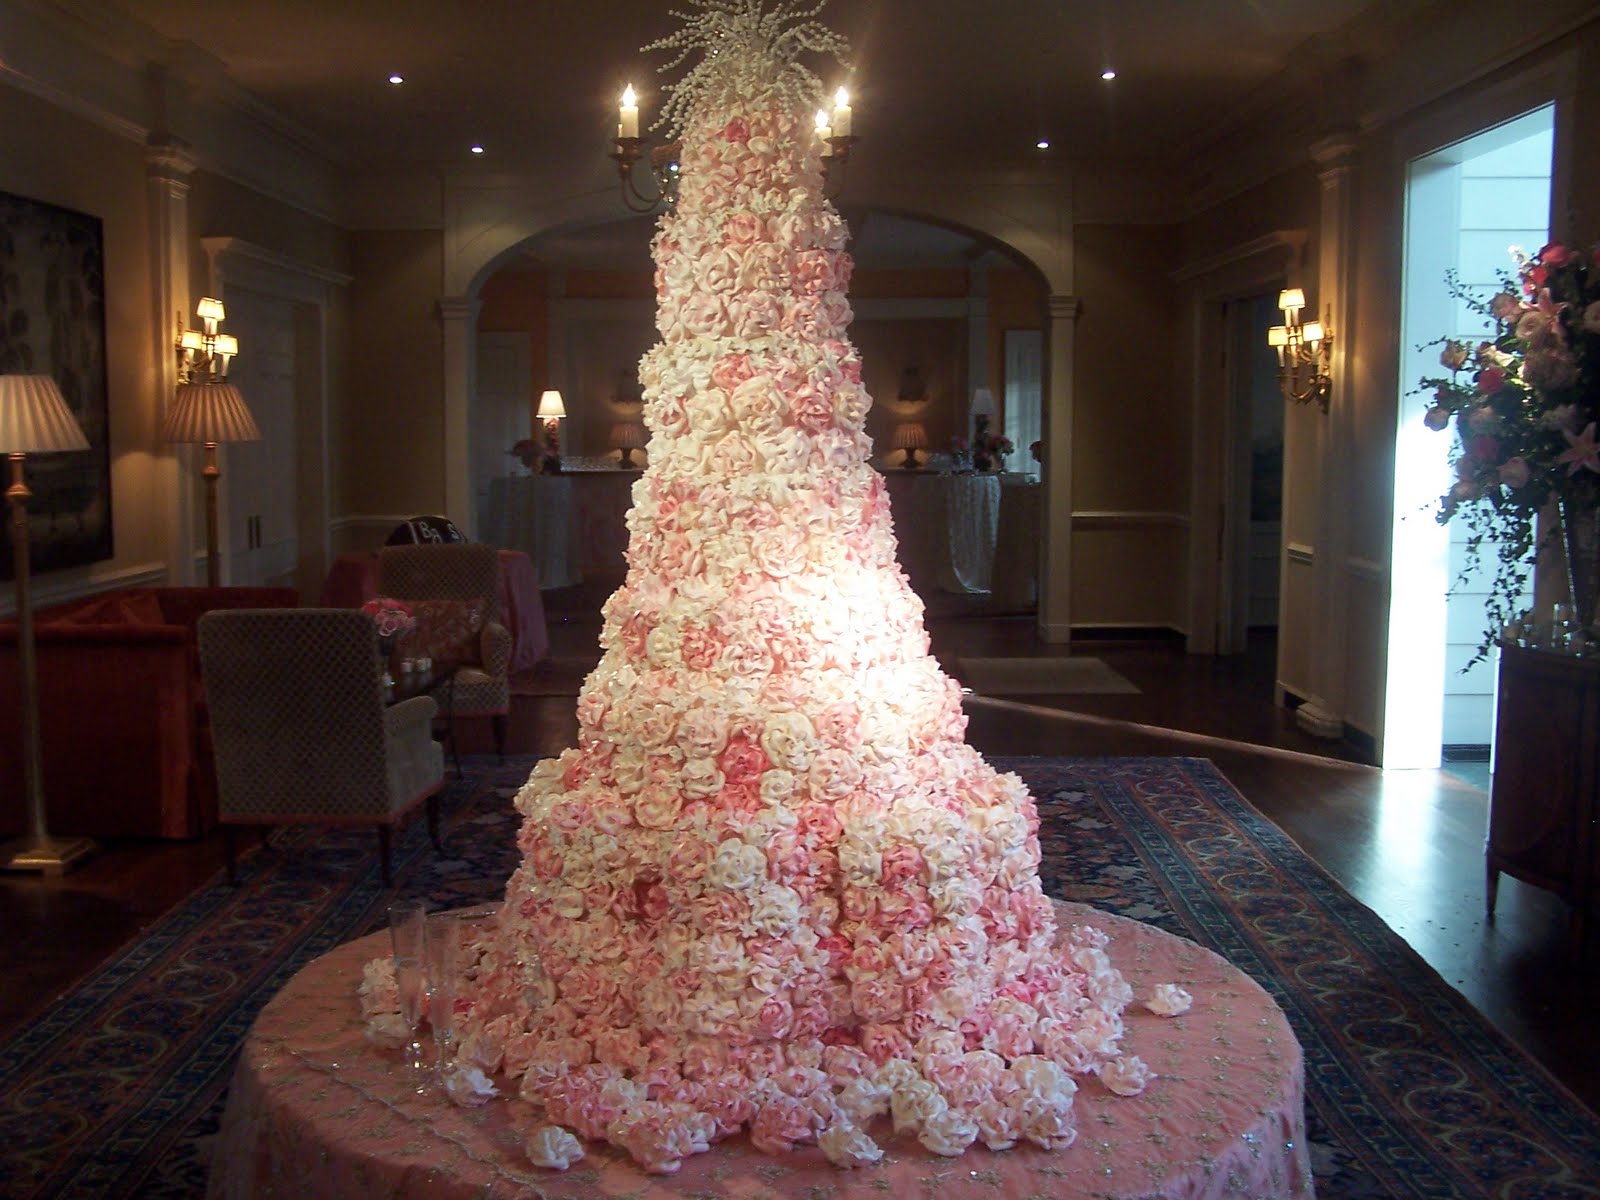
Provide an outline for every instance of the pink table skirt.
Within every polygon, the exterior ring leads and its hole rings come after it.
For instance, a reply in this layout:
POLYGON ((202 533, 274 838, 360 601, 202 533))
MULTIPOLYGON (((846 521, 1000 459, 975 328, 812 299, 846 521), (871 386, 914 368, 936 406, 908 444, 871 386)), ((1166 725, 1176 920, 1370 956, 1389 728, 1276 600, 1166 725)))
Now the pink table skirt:
POLYGON ((356 993, 363 963, 388 951, 386 934, 346 944, 303 969, 261 1013, 242 1049, 215 1152, 208 1194, 215 1200, 348 1200, 365 1197, 579 1199, 593 1197, 861 1198, 1030 1197, 1310 1198, 1313 1193, 1304 1133, 1302 1053, 1281 1011, 1259 986, 1215 954, 1150 927, 1080 906, 1060 904, 1063 920, 1094 923, 1112 938, 1111 954, 1142 1001, 1155 983, 1176 982, 1194 994, 1193 1009, 1178 1018, 1158 1018, 1136 1003, 1128 1012, 1126 1052, 1139 1054, 1159 1076, 1136 1098, 1117 1098, 1092 1079, 1083 1081, 1075 1103, 1079 1138, 1067 1151, 1048 1152, 1027 1146, 996 1154, 978 1145, 959 1158, 939 1158, 908 1138, 888 1140, 881 1164, 853 1171, 835 1169, 814 1146, 777 1158, 753 1150, 741 1135, 687 1160, 676 1176, 645 1176, 619 1150, 587 1142, 587 1157, 563 1174, 532 1167, 521 1152, 526 1130, 539 1122, 529 1104, 512 1098, 469 1110, 405 1090, 398 1054, 376 1050, 363 1040, 356 993))
MULTIPOLYGON (((509 671, 513 674, 533 668, 548 654, 548 634, 537 575, 527 555, 521 551, 499 550, 500 579, 499 602, 502 623, 512 635, 513 647, 509 671)), ((377 552, 345 552, 335 560, 324 583, 320 601, 323 606, 353 608, 376 595, 377 552)))

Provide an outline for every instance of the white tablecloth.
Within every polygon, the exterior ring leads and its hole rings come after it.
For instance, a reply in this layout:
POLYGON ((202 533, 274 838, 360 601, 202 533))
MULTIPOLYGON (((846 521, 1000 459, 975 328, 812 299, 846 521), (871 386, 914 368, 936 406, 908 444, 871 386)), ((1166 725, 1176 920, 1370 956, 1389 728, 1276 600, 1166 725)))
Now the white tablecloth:
POLYGON ((945 474, 903 471, 886 474, 901 562, 915 589, 934 587, 954 593, 987 593, 991 586, 1000 508, 1001 485, 998 475, 987 473, 945 474))
POLYGON ((561 474, 507 476, 491 480, 481 539, 503 548, 524 551, 533 562, 542 590, 571 586, 581 582, 578 530, 572 478, 561 474))

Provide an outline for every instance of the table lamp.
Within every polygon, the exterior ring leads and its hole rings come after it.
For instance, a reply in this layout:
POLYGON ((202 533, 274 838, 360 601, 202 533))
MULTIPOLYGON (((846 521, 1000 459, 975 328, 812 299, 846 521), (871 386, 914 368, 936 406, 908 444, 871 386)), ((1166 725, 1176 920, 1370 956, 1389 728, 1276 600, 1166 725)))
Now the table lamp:
POLYGON ((637 466, 632 459, 632 450, 645 446, 647 435, 644 426, 637 422, 623 422, 612 425, 612 444, 621 449, 620 467, 624 469, 633 469, 637 466))
POLYGON ((18 650, 22 692, 22 747, 29 822, 28 835, 0 846, 0 868, 61 875, 94 850, 94 843, 84 838, 58 839, 48 834, 42 781, 38 704, 38 684, 29 581, 29 533, 27 507, 31 494, 23 477, 26 455, 89 450, 89 445, 54 379, 43 375, 0 375, 0 448, 10 459, 10 485, 6 493, 10 508, 18 650))
POLYGON ((560 473, 560 450, 559 423, 566 415, 560 391, 552 389, 542 392, 535 416, 543 422, 545 442, 544 458, 541 469, 547 473, 560 473))
POLYGON ((891 448, 906 450, 906 455, 901 467, 908 470, 918 469, 922 464, 917 458, 917 451, 927 447, 927 436, 925 426, 920 422, 907 422, 896 426, 892 439, 891 448))

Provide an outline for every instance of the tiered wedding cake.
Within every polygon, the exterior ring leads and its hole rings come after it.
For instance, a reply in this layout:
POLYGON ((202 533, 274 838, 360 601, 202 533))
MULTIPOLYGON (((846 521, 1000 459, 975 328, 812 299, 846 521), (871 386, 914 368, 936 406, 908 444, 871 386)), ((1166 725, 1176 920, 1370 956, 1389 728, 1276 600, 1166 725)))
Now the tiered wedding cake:
POLYGON ((652 462, 635 489, 627 581, 605 606, 604 657, 581 691, 579 746, 540 764, 519 796, 522 859, 460 1011, 467 1058, 511 1078, 547 1115, 528 1143, 534 1162, 561 1167, 582 1153, 570 1131, 625 1147, 645 1168, 662 1172, 743 1128, 767 1152, 813 1143, 842 1165, 877 1159, 878 1118, 938 1153, 1072 1143, 1074 1077, 1096 1072, 1114 1091, 1138 1092, 1149 1074, 1138 1059, 1117 1057, 1130 990, 1087 927, 1061 940, 1039 882, 1036 807, 1016 777, 997 773, 966 745, 959 689, 929 654, 921 606, 898 567, 885 485, 870 466, 859 358, 846 338, 847 230, 823 194, 814 76, 795 61, 799 49, 838 49, 832 34, 787 12, 760 13, 758 0, 696 0, 699 13, 671 43, 707 51, 675 94, 683 138, 680 193, 654 240, 660 341, 641 364, 652 462))

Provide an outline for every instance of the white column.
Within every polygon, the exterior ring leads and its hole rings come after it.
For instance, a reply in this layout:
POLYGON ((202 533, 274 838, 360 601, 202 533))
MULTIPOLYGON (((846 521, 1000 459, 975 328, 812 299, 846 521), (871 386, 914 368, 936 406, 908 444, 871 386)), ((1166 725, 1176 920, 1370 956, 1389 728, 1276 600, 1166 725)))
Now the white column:
POLYGON ((161 423, 174 400, 178 378, 175 345, 180 314, 188 326, 194 324, 189 285, 190 271, 188 197, 197 159, 187 145, 177 138, 152 136, 145 149, 150 235, 154 387, 151 455, 155 463, 155 480, 167 534, 168 583, 175 585, 196 584, 195 553, 200 507, 197 498, 198 451, 192 446, 173 446, 160 440, 161 423))
POLYGON ((1295 712, 1301 729, 1317 737, 1338 738, 1344 734, 1347 687, 1347 648, 1349 577, 1349 459, 1353 441, 1355 400, 1350 355, 1356 258, 1356 141, 1349 135, 1333 135, 1311 146, 1321 185, 1317 300, 1324 318, 1333 334, 1332 385, 1327 411, 1318 425, 1316 456, 1320 473, 1313 581, 1315 605, 1310 664, 1311 694, 1295 712))
POLYGON ((469 407, 475 392, 476 355, 475 350, 478 304, 476 298, 453 296, 439 299, 439 312, 443 327, 443 375, 444 387, 442 421, 445 475, 444 514, 472 537, 479 535, 474 525, 469 459, 469 407))
POLYGON ((1054 294, 1048 298, 1044 399, 1042 418, 1044 461, 1042 488, 1039 599, 1037 626, 1041 640, 1051 643, 1070 642, 1070 589, 1071 585, 1073 412, 1075 327, 1083 305, 1077 296, 1054 294))
MULTIPOLYGON (((967 304, 968 326, 968 353, 967 384, 965 402, 969 405, 974 390, 979 387, 995 387, 988 377, 989 365, 989 290, 988 267, 975 263, 971 269, 967 304)), ((995 433, 1002 432, 1003 427, 996 427, 995 433)))

